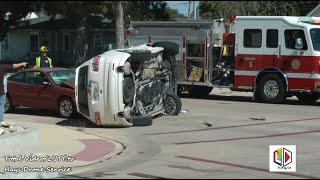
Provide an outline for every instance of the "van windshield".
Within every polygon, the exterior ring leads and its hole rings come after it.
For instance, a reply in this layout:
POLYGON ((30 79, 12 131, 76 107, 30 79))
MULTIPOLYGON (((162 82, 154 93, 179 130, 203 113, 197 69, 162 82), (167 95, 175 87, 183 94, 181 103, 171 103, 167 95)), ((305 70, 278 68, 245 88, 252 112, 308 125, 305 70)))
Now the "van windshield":
POLYGON ((310 30, 310 34, 314 50, 316 51, 320 51, 320 28, 314 28, 310 30))

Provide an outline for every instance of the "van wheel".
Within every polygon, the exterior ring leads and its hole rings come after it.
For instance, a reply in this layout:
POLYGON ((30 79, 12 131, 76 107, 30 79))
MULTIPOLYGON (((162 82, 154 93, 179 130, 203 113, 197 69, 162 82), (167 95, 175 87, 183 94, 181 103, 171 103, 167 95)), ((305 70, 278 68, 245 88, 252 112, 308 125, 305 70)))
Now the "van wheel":
POLYGON ((6 113, 12 111, 14 109, 14 105, 13 107, 12 102, 10 97, 7 93, 4 106, 4 112, 6 113))
POLYGON ((147 115, 144 115, 132 117, 131 121, 132 121, 133 126, 148 126, 152 125, 153 120, 151 115, 145 114, 147 115))
POLYGON ((165 115, 169 115, 173 116, 174 115, 178 115, 180 112, 182 107, 182 103, 181 100, 178 95, 171 93, 167 93, 164 99, 164 113, 165 115))
POLYGON ((164 54, 168 54, 172 56, 174 56, 178 54, 179 52, 179 45, 177 43, 166 41, 161 41, 153 43, 152 47, 163 47, 164 49, 164 54))
POLYGON ((61 98, 58 103, 59 113, 60 116, 64 118, 70 118, 73 114, 75 109, 74 106, 73 101, 69 98, 63 97, 65 98, 61 98))
POLYGON ((125 52, 129 53, 131 56, 130 60, 132 64, 133 63, 142 63, 151 59, 152 56, 151 51, 147 50, 126 50, 125 52))
POLYGON ((316 93, 311 93, 313 94, 299 94, 295 96, 304 104, 314 104, 320 97, 320 95, 316 93))
POLYGON ((124 77, 123 84, 123 101, 125 105, 126 103, 126 105, 132 102, 133 101, 135 89, 134 84, 131 78, 130 77, 126 77, 125 79, 124 77))
POLYGON ((284 82, 276 75, 274 74, 266 74, 261 80, 258 86, 257 92, 261 102, 270 103, 283 103, 286 99, 286 91, 284 82))

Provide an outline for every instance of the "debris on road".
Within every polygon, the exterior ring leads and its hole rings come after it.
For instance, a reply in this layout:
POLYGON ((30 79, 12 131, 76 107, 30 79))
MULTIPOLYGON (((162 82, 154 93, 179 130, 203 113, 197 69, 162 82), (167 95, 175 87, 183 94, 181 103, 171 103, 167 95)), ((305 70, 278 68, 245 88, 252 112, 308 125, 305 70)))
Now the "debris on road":
POLYGON ((15 123, 11 122, 8 122, 4 121, 0 123, 0 135, 9 134, 11 132, 13 132, 22 131, 26 129, 22 127, 15 126, 15 123))
POLYGON ((213 126, 212 125, 212 124, 207 122, 206 120, 204 123, 201 123, 207 125, 209 127, 213 126))
POLYGON ((248 119, 253 120, 265 120, 267 119, 262 117, 258 118, 254 118, 252 117, 248 119))
POLYGON ((182 110, 181 113, 189 113, 191 111, 187 110, 182 110))

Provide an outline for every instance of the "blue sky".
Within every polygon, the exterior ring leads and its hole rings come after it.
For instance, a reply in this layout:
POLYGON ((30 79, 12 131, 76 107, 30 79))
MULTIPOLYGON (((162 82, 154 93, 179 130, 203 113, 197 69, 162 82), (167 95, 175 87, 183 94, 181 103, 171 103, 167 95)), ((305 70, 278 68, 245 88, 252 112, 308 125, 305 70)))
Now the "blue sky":
MULTIPOLYGON (((173 9, 177 9, 179 12, 180 13, 185 15, 186 16, 187 16, 188 10, 188 2, 190 1, 167 1, 167 6, 173 9)), ((194 11, 193 10, 193 2, 195 1, 191 1, 190 8, 190 12, 194 11)), ((199 3, 199 1, 196 1, 196 7, 199 3)))

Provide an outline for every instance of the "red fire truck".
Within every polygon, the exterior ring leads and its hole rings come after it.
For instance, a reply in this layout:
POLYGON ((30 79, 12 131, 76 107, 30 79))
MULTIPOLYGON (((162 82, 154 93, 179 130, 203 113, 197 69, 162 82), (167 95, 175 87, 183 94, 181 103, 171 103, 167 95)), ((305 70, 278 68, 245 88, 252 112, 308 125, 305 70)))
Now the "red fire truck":
POLYGON ((237 16, 235 19, 229 20, 218 19, 210 22, 199 21, 195 22, 132 22, 130 27, 127 31, 127 42, 134 46, 145 42, 170 41, 178 43, 180 47, 179 53, 176 57, 177 63, 177 81, 180 91, 186 91, 195 96, 209 95, 213 87, 224 88, 229 88, 234 91, 244 91, 253 92, 253 97, 255 101, 270 103, 283 103, 287 97, 296 96, 301 101, 308 104, 316 102, 320 96, 320 18, 314 17, 272 16, 237 16))

